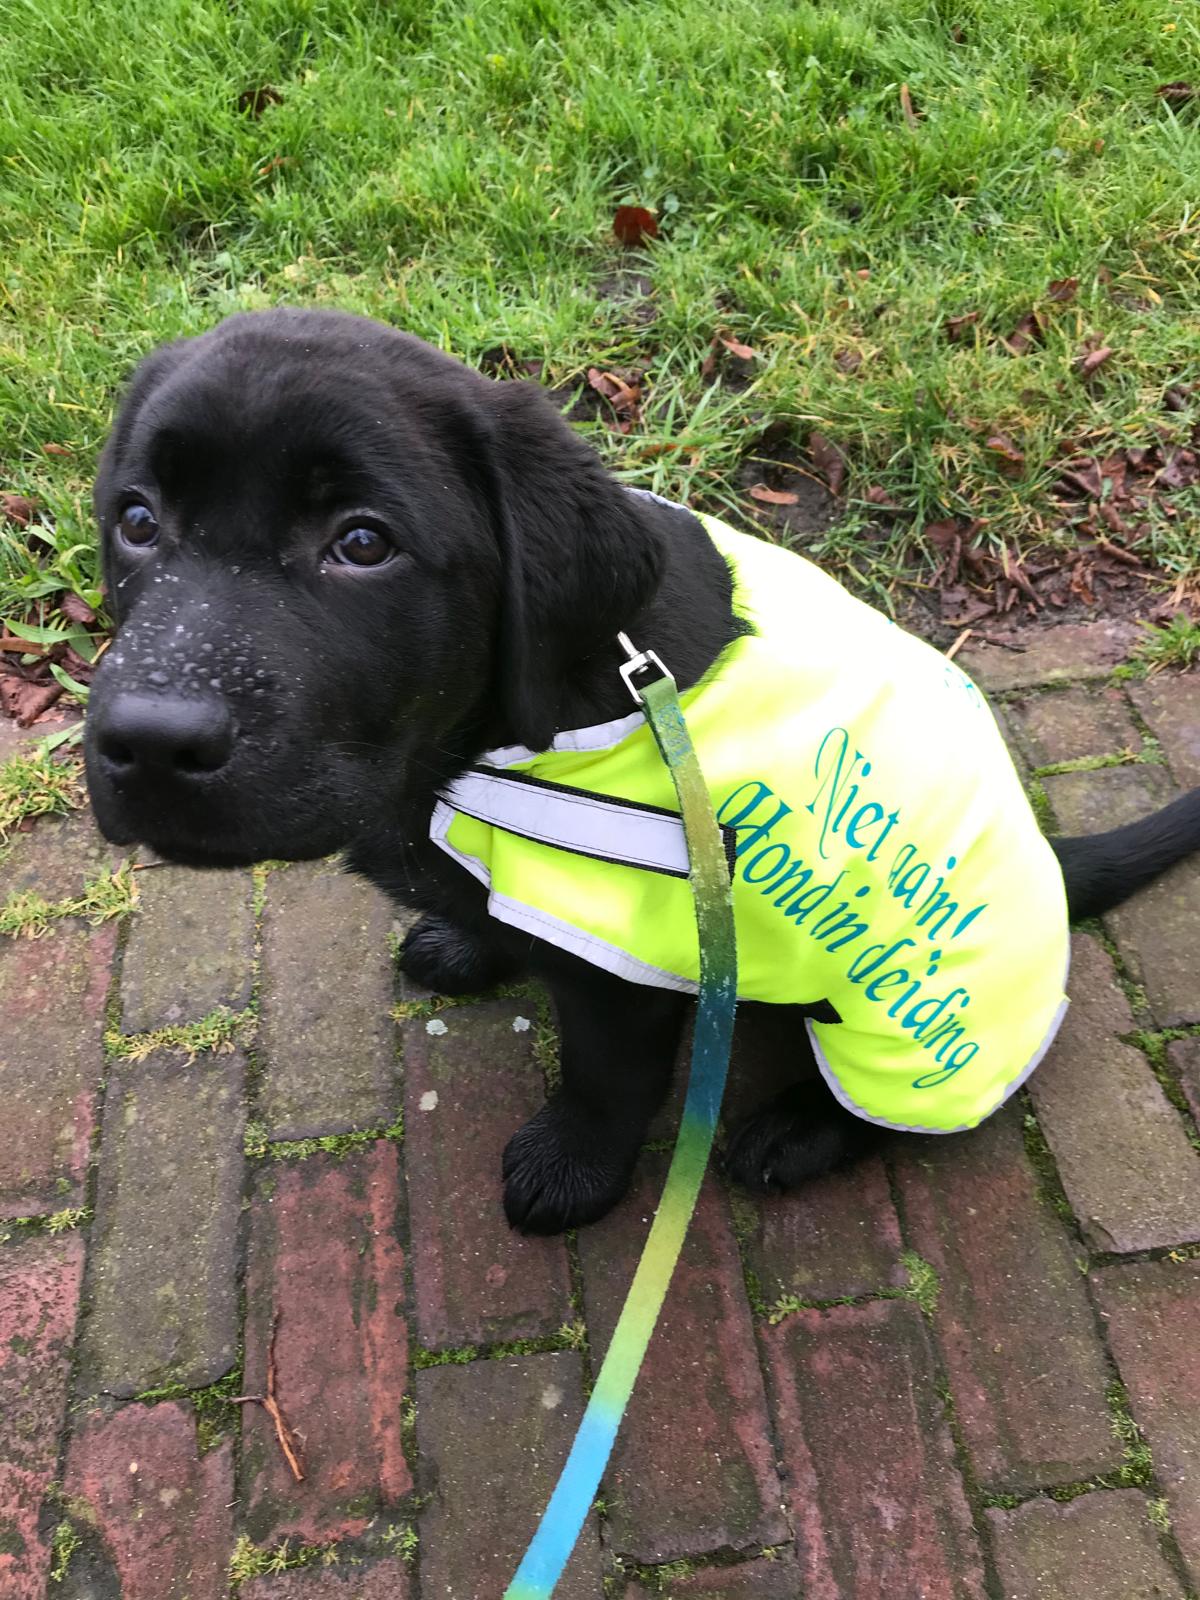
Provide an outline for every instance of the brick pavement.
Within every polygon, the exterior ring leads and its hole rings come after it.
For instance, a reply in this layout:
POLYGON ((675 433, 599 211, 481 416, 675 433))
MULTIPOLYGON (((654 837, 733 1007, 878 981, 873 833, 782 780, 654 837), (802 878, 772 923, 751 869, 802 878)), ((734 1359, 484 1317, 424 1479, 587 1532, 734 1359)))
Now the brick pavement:
MULTIPOLYGON (((523 1240, 506 1230, 499 1207, 498 1157, 507 1133, 539 1103, 548 1062, 537 994, 524 992, 440 1009, 394 974, 399 917, 369 890, 310 866, 202 876, 151 866, 125 925, 64 922, 40 939, 0 943, 0 1518, 2 1600, 307 1600, 496 1600, 556 1472, 611 1326, 662 1177, 662 1153, 648 1154, 628 1202, 577 1240, 523 1240), (261 1403, 272 1387, 306 1475, 297 1483, 261 1403)), ((790 1198, 755 1203, 710 1180, 626 1430, 562 1592, 565 1600, 1184 1600, 1200 1591, 1200 1140, 1200 862, 1076 938, 1070 1022, 1026 1094, 974 1136, 897 1140, 884 1156, 790 1198)), ((994 650, 964 661, 995 698, 1023 769, 1064 828, 1118 820, 1200 778, 1200 673, 1130 683, 1111 676, 1132 638, 1119 627, 1059 628, 1023 654, 994 650)), ((0 901, 28 887, 64 899, 114 863, 84 813, 20 833, 0 867, 0 901)), ((748 1015, 738 1044, 736 1102, 780 1066, 770 1017, 748 1015)))

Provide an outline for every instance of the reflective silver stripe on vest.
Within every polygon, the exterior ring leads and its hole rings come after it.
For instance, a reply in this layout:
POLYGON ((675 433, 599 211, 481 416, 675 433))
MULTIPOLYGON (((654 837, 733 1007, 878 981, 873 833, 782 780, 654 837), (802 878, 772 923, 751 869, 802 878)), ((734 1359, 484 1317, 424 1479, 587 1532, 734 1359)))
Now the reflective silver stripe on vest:
POLYGON ((587 856, 684 877, 689 873, 684 830, 680 818, 622 804, 591 793, 552 788, 518 779, 472 771, 458 778, 444 790, 444 801, 456 811, 525 838, 587 856))

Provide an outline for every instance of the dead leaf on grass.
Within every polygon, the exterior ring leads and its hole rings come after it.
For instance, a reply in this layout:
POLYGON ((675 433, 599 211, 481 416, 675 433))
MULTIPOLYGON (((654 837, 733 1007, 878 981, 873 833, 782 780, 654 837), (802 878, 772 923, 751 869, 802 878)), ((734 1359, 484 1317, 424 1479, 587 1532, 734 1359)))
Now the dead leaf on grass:
POLYGON ((256 120, 260 118, 270 106, 282 104, 284 98, 281 92, 268 84, 244 90, 238 97, 237 108, 240 113, 248 115, 256 120))
POLYGON ((1009 476, 1016 476, 1025 461, 1025 455, 1008 436, 1001 433, 994 433, 985 440, 985 448, 992 454, 1000 457, 1002 463, 1001 470, 1009 476))
POLYGON ((1068 303, 1074 299, 1078 288, 1078 278, 1073 276, 1057 280, 1053 280, 1048 284, 1046 293, 1049 300, 1056 303, 1068 303))
POLYGON ((44 443, 41 447, 43 453, 53 456, 62 457, 68 457, 72 455, 72 451, 67 447, 57 443, 44 443))
POLYGON ((66 593, 60 603, 59 608, 66 617, 71 621, 84 626, 90 626, 96 622, 97 614, 81 597, 73 593, 66 593))
POLYGON ((1161 98, 1169 103, 1180 104, 1188 102, 1197 96, 1197 88, 1192 84, 1185 81, 1173 81, 1157 87, 1155 92, 1161 98))
POLYGON ((815 468, 824 478, 832 494, 840 494, 845 480, 847 465, 845 457, 839 448, 825 436, 815 431, 809 435, 809 452, 815 468))
POLYGON ((1032 310, 1022 317, 1013 332, 1002 341, 1012 354, 1023 354, 1033 343, 1042 343, 1043 327, 1038 311, 1032 310))
POLYGON ((880 486, 872 484, 865 492, 864 498, 868 503, 889 511, 897 511, 901 509, 899 503, 880 486))
POLYGON ((1102 346, 1082 355, 1076 360, 1075 367, 1080 376, 1086 379, 1090 377, 1114 355, 1113 347, 1102 346))
POLYGON ((602 372, 594 367, 587 370, 588 385, 610 404, 617 419, 617 430, 627 434, 634 423, 640 418, 641 386, 630 384, 612 372, 602 372))
POLYGON ((905 120, 910 129, 916 130, 920 125, 918 116, 909 87, 905 82, 900 85, 900 99, 902 112, 905 120))
POLYGON ((788 506, 798 504, 799 496, 795 492, 775 490, 761 483, 750 486, 749 493, 752 498, 764 504, 779 506, 788 506))
POLYGON ((747 345, 733 338, 718 333, 717 337, 722 346, 733 355, 739 359, 745 361, 756 359, 758 352, 747 345))
POLYGON ((36 503, 27 497, 13 492, 0 493, 0 516, 14 523, 19 527, 26 527, 36 511, 36 503))
POLYGON ((613 231, 619 243, 628 248, 635 248, 646 241, 656 239, 659 231, 656 219, 649 210, 642 206, 622 205, 615 210, 613 221, 613 231))
POLYGON ((968 329, 978 323, 980 314, 976 309, 958 316, 946 318, 943 324, 947 337, 956 342, 963 339, 968 329))

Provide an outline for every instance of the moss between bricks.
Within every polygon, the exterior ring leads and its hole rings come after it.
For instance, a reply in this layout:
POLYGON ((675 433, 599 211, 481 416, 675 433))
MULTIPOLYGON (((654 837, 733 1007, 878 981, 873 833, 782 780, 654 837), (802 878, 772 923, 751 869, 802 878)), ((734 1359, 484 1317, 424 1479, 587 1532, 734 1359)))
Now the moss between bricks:
POLYGON ((909 1285, 902 1287, 886 1287, 874 1292, 857 1296, 844 1296, 826 1300, 806 1300, 793 1295, 782 1296, 766 1310, 766 1319, 772 1325, 776 1325, 789 1315, 801 1310, 824 1310, 843 1305, 862 1305, 881 1300, 907 1300, 916 1303, 927 1317, 935 1313, 940 1291, 940 1283, 935 1268, 914 1252, 904 1250, 899 1258, 909 1277, 909 1285))
POLYGON ((453 1364, 467 1364, 477 1360, 488 1360, 565 1351, 581 1351, 587 1348, 587 1329, 582 1321, 562 1324, 555 1334, 534 1338, 480 1345, 470 1345, 434 1351, 419 1347, 412 1352, 412 1365, 415 1370, 453 1364))
POLYGON ((44 1235, 55 1235, 81 1227, 91 1219, 92 1213, 89 1207, 68 1208, 46 1215, 5 1219, 0 1225, 0 1244, 4 1244, 15 1238, 26 1238, 44 1235))
POLYGON ((68 1519, 64 1519, 55 1526, 51 1539, 51 1552, 52 1562, 49 1574, 50 1584, 60 1584, 66 1577, 71 1560, 77 1550, 81 1548, 83 1541, 73 1523, 68 1519))
POLYGON ((230 1562, 229 1573, 231 1585, 237 1586, 250 1579, 264 1575, 317 1564, 334 1565, 340 1560, 337 1544, 317 1545, 298 1544, 294 1549, 289 1539, 270 1549, 264 1549, 253 1544, 244 1534, 238 1537, 230 1562))
POLYGON ((104 1047, 110 1058, 139 1061, 160 1049, 174 1049, 186 1052, 189 1060, 202 1053, 229 1053, 239 1044, 247 1044, 253 1039, 258 1019, 249 1011, 234 1012, 220 1005, 202 1019, 190 1024, 167 1026, 146 1034, 126 1035, 116 1027, 105 1028, 104 1047))
POLYGON ((1122 1037, 1123 1041, 1134 1046, 1145 1055, 1157 1081, 1174 1109, 1180 1113, 1187 1136, 1194 1149, 1200 1152, 1200 1133, 1192 1116, 1191 1108, 1181 1087, 1171 1071, 1167 1057, 1167 1044, 1173 1040, 1195 1036, 1194 1028, 1156 1030, 1137 1030, 1122 1037))
POLYGON ((297 1140, 270 1141, 264 1124, 253 1120, 247 1123, 244 1136, 244 1154, 251 1159, 292 1160, 304 1159, 320 1152, 340 1159, 379 1140, 402 1141, 404 1134, 403 1115, 399 1114, 391 1124, 369 1130, 297 1140))
POLYGON ((1041 1197, 1074 1234, 1076 1230, 1076 1218, 1061 1183, 1054 1157, 1032 1109, 1028 1094, 1023 1092, 1021 1098, 1024 1109, 1022 1127, 1026 1157, 1033 1171, 1041 1197))
POLYGON ((1085 756, 1037 767, 1032 774, 1036 780, 1055 775, 1103 770, 1133 764, 1166 765, 1160 755, 1150 754, 1145 751, 1137 752, 1127 749, 1118 753, 1107 755, 1085 756))
POLYGON ((51 902, 31 891, 22 891, 10 897, 0 910, 0 935, 38 937, 45 933, 54 921, 79 917, 84 918, 94 926, 131 911, 137 902, 138 892, 133 867, 127 862, 114 873, 104 873, 86 886, 82 895, 77 898, 51 902))
POLYGON ((617 1559, 619 1570, 612 1580, 606 1580, 605 1594, 619 1595, 625 1592, 621 1585, 633 1579, 652 1594, 668 1595, 668 1585, 681 1582, 700 1571, 734 1571, 751 1562, 762 1561, 771 1562, 786 1558, 791 1552, 791 1546, 765 1546, 747 1551, 721 1550, 693 1558, 685 1558, 657 1565, 650 1565, 617 1559))

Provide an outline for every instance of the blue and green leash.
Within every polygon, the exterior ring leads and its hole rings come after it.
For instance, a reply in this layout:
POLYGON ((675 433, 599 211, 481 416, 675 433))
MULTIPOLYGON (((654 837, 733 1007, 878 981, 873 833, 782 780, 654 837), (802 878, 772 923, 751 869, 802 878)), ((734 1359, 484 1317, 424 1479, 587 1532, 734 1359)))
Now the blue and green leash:
POLYGON ((504 1600, 548 1600, 560 1579, 597 1492, 676 1265, 694 1209, 713 1144, 728 1069, 737 991, 736 944, 731 879, 721 833, 680 705, 674 679, 653 652, 638 652, 623 633, 618 637, 629 658, 620 672, 642 708, 675 787, 684 826, 699 942, 698 1005, 686 1101, 660 1203, 604 1361, 559 1480, 504 1600), (640 686, 633 680, 650 671, 659 677, 640 686))

